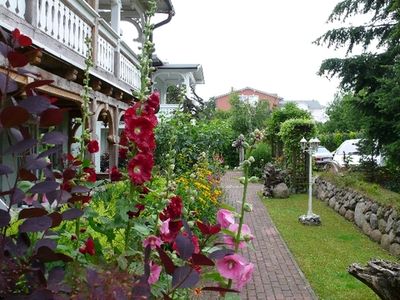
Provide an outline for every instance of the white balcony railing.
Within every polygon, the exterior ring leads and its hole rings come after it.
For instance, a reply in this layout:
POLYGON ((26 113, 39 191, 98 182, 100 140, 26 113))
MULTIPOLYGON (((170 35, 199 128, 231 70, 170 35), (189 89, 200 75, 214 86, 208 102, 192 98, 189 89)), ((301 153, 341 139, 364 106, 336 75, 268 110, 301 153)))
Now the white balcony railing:
MULTIPOLYGON (((84 39, 88 37, 92 39, 92 47, 96 48, 94 61, 97 66, 109 73, 113 74, 116 78, 129 85, 132 89, 136 90, 140 89, 140 73, 137 67, 139 64, 135 53, 125 44, 119 36, 103 18, 84 0, 0 0, 0 5, 5 7, 8 10, 29 22, 34 26, 80 55, 85 57, 88 50, 84 39), (92 32, 97 32, 97 36, 92 36, 92 32)), ((53 45, 47 45, 50 49, 53 45)))
POLYGON ((168 117, 169 116, 175 111, 178 109, 179 109, 179 104, 160 104, 160 108, 158 114, 161 115, 168 117))
POLYGON ((10 11, 18 15, 19 17, 24 18, 25 13, 26 9, 25 0, 0 0, 0 5, 2 5, 8 9, 10 11))
MULTIPOLYGON (((80 16, 72 10, 70 6, 73 1, 49 0, 39 0, 37 7, 37 27, 55 39, 64 44, 76 52, 85 57, 87 53, 87 47, 85 44, 85 38, 91 38, 92 33, 91 30, 91 25, 80 16)), ((89 10, 87 13, 91 14, 94 19, 95 16, 95 12, 89 10)))

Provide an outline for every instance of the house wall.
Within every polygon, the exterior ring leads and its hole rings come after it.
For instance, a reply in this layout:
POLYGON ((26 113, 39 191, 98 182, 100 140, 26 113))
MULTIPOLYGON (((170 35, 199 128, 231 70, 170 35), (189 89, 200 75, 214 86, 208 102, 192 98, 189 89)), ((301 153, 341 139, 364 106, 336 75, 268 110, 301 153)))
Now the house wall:
MULTIPOLYGON (((269 101, 269 106, 271 110, 276 107, 277 107, 279 102, 279 98, 250 89, 248 89, 240 91, 239 95, 252 96, 258 96, 259 100, 265 101, 269 101)), ((216 109, 227 111, 231 109, 231 106, 229 102, 229 97, 230 99, 231 94, 228 94, 218 98, 217 97, 215 102, 216 104, 216 109)))

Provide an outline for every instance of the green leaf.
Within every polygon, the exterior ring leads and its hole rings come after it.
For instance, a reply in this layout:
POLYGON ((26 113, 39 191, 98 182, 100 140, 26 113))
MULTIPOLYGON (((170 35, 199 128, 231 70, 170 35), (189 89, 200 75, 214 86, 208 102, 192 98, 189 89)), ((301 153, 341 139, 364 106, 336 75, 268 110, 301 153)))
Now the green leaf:
POLYGON ((126 270, 128 266, 128 262, 126 258, 123 256, 119 256, 117 259, 118 266, 119 266, 121 270, 126 270))
POLYGON ((140 233, 140 234, 144 236, 148 236, 150 234, 150 230, 145 226, 140 224, 135 224, 133 228, 135 230, 140 233))
POLYGON ((225 279, 217 272, 208 272, 203 274, 202 277, 205 281, 213 281, 221 283, 224 283, 225 281, 225 279))

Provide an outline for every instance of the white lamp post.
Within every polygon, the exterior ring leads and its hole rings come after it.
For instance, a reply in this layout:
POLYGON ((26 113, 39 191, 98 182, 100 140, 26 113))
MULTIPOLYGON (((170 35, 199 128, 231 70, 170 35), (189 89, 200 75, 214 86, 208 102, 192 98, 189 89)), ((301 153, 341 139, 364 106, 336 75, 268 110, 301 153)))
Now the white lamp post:
POLYGON ((304 224, 309 225, 320 225, 321 223, 320 217, 312 212, 312 187, 313 183, 312 170, 312 156, 316 151, 320 143, 320 141, 316 138, 312 138, 308 141, 303 137, 300 142, 301 148, 304 152, 308 153, 309 159, 309 186, 308 190, 309 194, 308 203, 308 209, 307 214, 299 217, 299 221, 304 224))

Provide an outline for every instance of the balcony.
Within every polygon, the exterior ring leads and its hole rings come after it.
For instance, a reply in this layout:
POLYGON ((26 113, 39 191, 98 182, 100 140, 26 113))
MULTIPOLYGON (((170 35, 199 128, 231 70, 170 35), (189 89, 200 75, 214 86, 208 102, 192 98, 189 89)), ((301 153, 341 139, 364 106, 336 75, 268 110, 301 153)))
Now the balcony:
POLYGON ((116 87, 130 95, 132 90, 140 90, 140 79, 139 62, 137 56, 125 43, 107 21, 103 19, 97 11, 85 1, 81 0, 0 0, 0 25, 6 29, 11 30, 17 27, 32 38, 35 45, 42 48, 52 56, 80 69, 84 69, 84 61, 88 50, 85 44, 85 38, 90 38, 94 57, 94 66, 91 71, 93 75, 110 85, 116 87))

